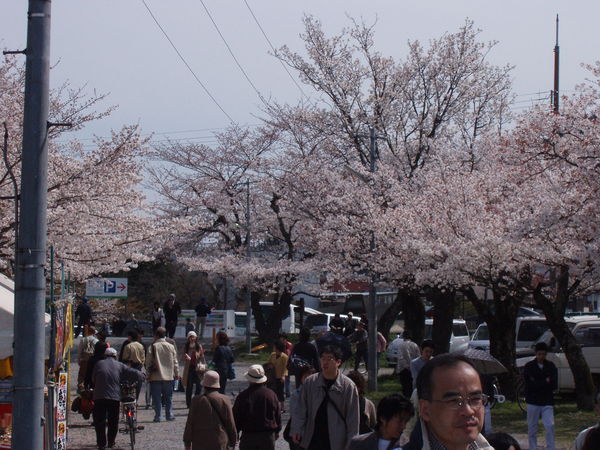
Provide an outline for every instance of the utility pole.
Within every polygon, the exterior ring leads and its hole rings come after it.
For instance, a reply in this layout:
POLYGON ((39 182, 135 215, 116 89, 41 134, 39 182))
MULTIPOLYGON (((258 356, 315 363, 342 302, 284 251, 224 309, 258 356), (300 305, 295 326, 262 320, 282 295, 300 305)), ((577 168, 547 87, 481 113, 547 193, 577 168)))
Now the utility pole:
MULTIPOLYGON (((251 320, 252 316, 251 297, 251 290, 249 284, 246 288, 246 344, 249 355, 252 351, 251 338, 251 320)), ((246 256, 249 261, 251 254, 250 244, 251 236, 250 213, 250 182, 248 178, 246 182, 246 250, 246 256)))
POLYGON ((552 95, 553 103, 553 109, 554 113, 559 113, 559 40, 559 17, 557 13, 556 20, 556 40, 554 50, 554 86, 552 95))
MULTIPOLYGON (((377 294, 375 285, 377 278, 373 270, 371 269, 369 289, 368 316, 369 325, 368 330, 368 385, 369 391, 377 391, 377 317, 376 302, 377 294)), ((369 136, 361 135, 357 135, 360 137, 369 137, 370 141, 370 170, 373 175, 376 171, 377 147, 376 143, 377 139, 384 139, 384 137, 376 134, 375 128, 371 126, 369 136)), ((376 248, 375 234, 374 230, 371 230, 371 243, 370 241, 371 258, 375 257, 374 253, 376 248)))
POLYGON ((44 354, 45 348, 44 313, 46 282, 44 270, 46 261, 47 201, 47 138, 49 94, 50 20, 51 0, 29 0, 26 59, 21 190, 21 209, 16 259, 16 280, 14 316, 14 387, 12 448, 27 450, 43 448, 44 396, 44 354))

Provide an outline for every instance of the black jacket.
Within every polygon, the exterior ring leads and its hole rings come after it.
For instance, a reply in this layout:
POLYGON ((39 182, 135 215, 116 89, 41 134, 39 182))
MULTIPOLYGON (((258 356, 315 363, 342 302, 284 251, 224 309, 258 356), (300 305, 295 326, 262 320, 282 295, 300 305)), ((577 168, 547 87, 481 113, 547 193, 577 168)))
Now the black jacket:
POLYGON ((252 384, 238 395, 233 406, 233 411, 236 427, 238 431, 247 432, 261 432, 268 431, 279 432, 281 429, 281 416, 280 405, 276 394, 271 390, 266 387, 265 383, 259 384, 252 384))
POLYGON ((525 364, 523 374, 525 385, 525 389, 526 403, 539 406, 554 405, 553 392, 557 387, 558 381, 558 374, 556 366, 552 362, 545 360, 541 369, 538 364, 535 359, 525 364))

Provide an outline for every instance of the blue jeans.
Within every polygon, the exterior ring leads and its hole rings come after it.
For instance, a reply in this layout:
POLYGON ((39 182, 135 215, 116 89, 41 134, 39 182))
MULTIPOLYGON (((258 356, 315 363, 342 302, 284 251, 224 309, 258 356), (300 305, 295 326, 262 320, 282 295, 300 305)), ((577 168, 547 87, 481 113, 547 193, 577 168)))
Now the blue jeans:
POLYGON ((161 419, 161 408, 164 402, 166 419, 173 418, 172 409, 173 381, 150 381, 150 389, 155 415, 154 419, 161 419))
POLYGON ((529 443, 529 448, 535 449, 537 445, 537 432, 539 419, 541 419, 545 429, 546 439, 546 450, 555 450, 554 416, 553 413, 553 406, 551 405, 542 406, 527 404, 528 439, 529 443))

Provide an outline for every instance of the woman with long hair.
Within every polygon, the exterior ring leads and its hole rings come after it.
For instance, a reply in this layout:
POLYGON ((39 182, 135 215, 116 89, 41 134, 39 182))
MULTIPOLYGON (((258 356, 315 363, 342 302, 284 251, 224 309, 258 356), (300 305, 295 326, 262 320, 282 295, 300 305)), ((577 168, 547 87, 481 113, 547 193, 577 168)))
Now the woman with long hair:
POLYGON ((229 338, 224 331, 219 331, 216 336, 218 345, 214 352, 213 359, 215 370, 219 375, 219 382, 220 386, 219 393, 224 394, 231 367, 234 361, 234 357, 232 349, 229 346, 229 338))

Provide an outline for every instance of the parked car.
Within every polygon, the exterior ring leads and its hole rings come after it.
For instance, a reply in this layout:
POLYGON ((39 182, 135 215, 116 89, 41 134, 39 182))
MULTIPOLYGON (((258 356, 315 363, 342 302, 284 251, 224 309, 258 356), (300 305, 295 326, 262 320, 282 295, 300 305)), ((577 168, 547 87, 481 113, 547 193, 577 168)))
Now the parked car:
MULTIPOLYGON (((533 343, 548 329, 548 325, 544 316, 529 315, 517 317, 516 328, 516 345, 517 353, 524 351, 529 352, 533 343)), ((489 332, 487 324, 485 322, 479 325, 468 345, 469 348, 478 349, 488 351, 490 347, 489 338, 489 332)))
MULTIPOLYGON (((450 340, 450 352, 463 353, 468 348, 469 340, 469 333, 464 319, 453 319, 452 334, 450 340)), ((395 367, 397 360, 398 349, 402 340, 401 336, 399 336, 389 344, 386 353, 387 363, 389 367, 395 367)), ((432 339, 433 319, 425 319, 425 339, 432 339)))
MULTIPOLYGON (((585 359, 589 367, 596 386, 600 388, 600 318, 593 316, 579 316, 565 318, 566 321, 577 342, 581 348, 585 359)), ((558 391, 573 391, 575 387, 572 373, 565 354, 551 331, 547 329, 536 342, 545 342, 549 348, 547 359, 555 364, 558 370, 558 391)), ((525 357, 517 358, 517 367, 522 368, 526 363, 532 359, 532 355, 525 357)), ((531 346, 536 347, 535 343, 531 346)), ((531 352, 533 355, 533 347, 531 352)))

